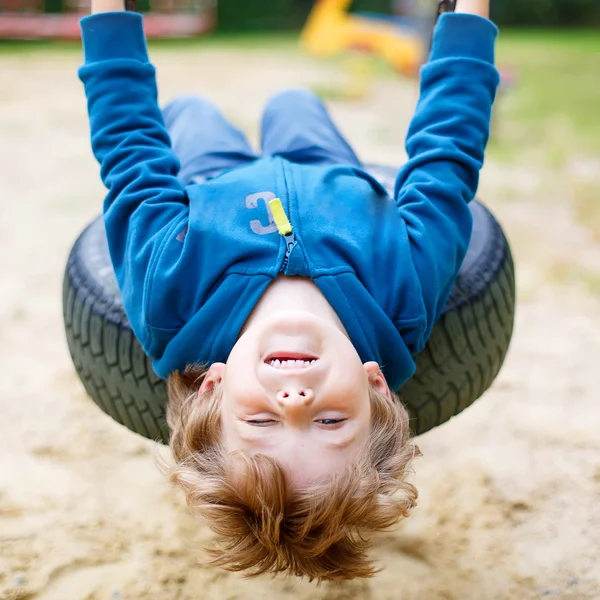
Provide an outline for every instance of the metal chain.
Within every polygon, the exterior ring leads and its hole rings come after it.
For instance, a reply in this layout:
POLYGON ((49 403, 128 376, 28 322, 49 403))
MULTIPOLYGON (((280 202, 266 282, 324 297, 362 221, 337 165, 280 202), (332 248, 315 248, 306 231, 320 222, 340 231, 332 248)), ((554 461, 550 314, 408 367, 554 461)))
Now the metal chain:
POLYGON ((440 0, 438 7, 437 17, 440 18, 441 14, 449 12, 454 12, 456 8, 456 0, 440 0))

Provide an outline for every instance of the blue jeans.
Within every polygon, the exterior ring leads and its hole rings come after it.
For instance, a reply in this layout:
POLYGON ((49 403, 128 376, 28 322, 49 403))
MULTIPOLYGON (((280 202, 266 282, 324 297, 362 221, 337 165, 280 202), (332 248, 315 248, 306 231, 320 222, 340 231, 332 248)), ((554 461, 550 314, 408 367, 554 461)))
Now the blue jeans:
MULTIPOLYGON (((185 185, 206 180, 228 170, 249 164, 259 158, 242 132, 232 125, 209 101, 197 96, 182 96, 169 103, 163 110, 164 121, 172 141, 172 147, 181 164, 179 177, 185 185)), ((361 163, 348 143, 337 129, 322 102, 314 93, 304 90, 288 90, 275 95, 268 103, 263 114, 261 128, 262 156, 279 156, 295 163, 315 165, 348 165, 361 167, 361 163)))

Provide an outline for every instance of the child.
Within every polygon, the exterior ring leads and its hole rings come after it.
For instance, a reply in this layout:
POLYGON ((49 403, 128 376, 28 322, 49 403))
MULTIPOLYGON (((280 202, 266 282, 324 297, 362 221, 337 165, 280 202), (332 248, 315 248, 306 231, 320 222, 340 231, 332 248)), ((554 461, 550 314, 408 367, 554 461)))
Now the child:
POLYGON ((369 576, 376 572, 366 555, 369 532, 385 529, 410 512, 418 493, 404 478, 417 449, 410 440, 407 414, 395 393, 416 369, 412 356, 423 348, 443 308, 468 246, 472 225, 468 204, 476 193, 498 78, 493 64, 496 29, 487 18, 490 0, 457 0, 456 13, 442 16, 436 29, 430 61, 422 70, 421 97, 407 137, 408 163, 400 170, 393 198, 367 173, 314 94, 298 90, 286 91, 270 100, 262 120, 262 154, 257 157, 244 137, 207 101, 193 97, 178 98, 161 112, 158 105, 154 70, 148 60, 140 15, 122 12, 122 0, 92 0, 93 15, 82 20, 85 65, 80 70, 88 101, 93 148, 108 192, 103 209, 111 258, 132 327, 160 376, 168 379, 170 440, 175 462, 170 479, 185 490, 189 506, 206 517, 222 543, 211 550, 214 564, 252 575, 284 571, 322 581, 369 576))

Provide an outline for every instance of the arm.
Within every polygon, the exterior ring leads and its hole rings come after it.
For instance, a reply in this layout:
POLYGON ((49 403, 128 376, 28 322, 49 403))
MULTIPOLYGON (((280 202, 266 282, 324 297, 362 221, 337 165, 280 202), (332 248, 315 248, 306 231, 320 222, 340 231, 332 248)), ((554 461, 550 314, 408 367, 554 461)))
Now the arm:
POLYGON ((92 14, 111 12, 119 12, 125 10, 124 0, 92 0, 91 5, 91 10, 92 14))
POLYGON ((163 243, 175 225, 182 226, 187 216, 188 200, 184 189, 177 177, 179 163, 171 148, 158 103, 154 69, 148 60, 141 15, 122 12, 122 0, 93 0, 93 15, 81 20, 85 61, 79 72, 87 96, 93 152, 101 167, 101 178, 108 191, 104 204, 104 219, 111 258, 128 317, 135 333, 148 353, 154 355, 158 350, 154 348, 148 332, 148 285, 163 243))
POLYGON ((412 353, 420 351, 426 342, 436 321, 440 317, 467 250, 472 230, 472 219, 468 204, 474 198, 488 138, 492 107, 499 78, 494 65, 494 43, 497 31, 492 23, 482 17, 490 3, 486 0, 458 0, 457 10, 471 14, 446 14, 441 17, 435 32, 430 61, 422 69, 420 98, 408 132, 406 146, 409 160, 399 174, 396 185, 395 199, 407 228, 413 263, 420 286, 425 320, 416 325, 407 319, 404 329, 400 316, 397 324, 412 353))
POLYGON ((457 0, 456 5, 455 12, 460 13, 476 15, 485 18, 489 18, 490 8, 490 0, 457 0))

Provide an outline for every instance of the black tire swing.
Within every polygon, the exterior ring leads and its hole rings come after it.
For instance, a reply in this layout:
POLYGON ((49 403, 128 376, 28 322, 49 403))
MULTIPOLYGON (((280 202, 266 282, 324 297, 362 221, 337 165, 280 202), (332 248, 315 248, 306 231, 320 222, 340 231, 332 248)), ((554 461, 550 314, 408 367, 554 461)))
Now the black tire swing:
MULTIPOLYGON (((421 434, 447 421, 467 408, 491 386, 504 361, 512 335, 515 305, 515 282, 513 262, 509 246, 500 226, 491 213, 475 200, 470 206, 474 221, 474 230, 468 251, 449 300, 425 348, 416 358, 417 372, 399 391, 411 417, 411 426, 415 434, 421 434)), ((99 407, 116 421, 142 436, 164 443, 168 442, 169 432, 165 419, 167 401, 166 384, 153 371, 150 360, 133 334, 124 310, 109 256, 103 221, 99 216, 82 232, 70 252, 63 282, 63 311, 67 342, 77 372, 88 394, 99 407)), ((398 169, 372 165, 368 170, 391 191, 398 169)))

